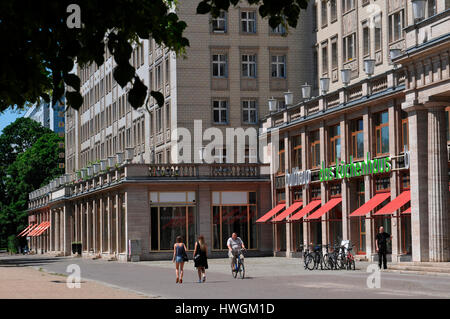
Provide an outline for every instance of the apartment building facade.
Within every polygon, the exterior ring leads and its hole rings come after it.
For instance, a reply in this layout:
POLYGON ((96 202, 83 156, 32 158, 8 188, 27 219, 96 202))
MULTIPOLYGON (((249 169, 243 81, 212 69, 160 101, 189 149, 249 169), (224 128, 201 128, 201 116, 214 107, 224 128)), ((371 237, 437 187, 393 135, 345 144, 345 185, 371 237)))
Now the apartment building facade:
POLYGON ((203 163, 203 154, 211 137, 204 137, 199 149, 192 146, 192 163, 181 163, 171 150, 173 144, 172 133, 181 128, 186 129, 193 136, 212 127, 225 135, 228 128, 259 129, 259 119, 268 114, 267 99, 276 99, 279 109, 284 108, 284 92, 289 91, 299 92, 301 83, 311 82, 311 35, 303 31, 311 28, 311 15, 303 12, 297 29, 289 30, 289 35, 281 26, 273 30, 259 15, 256 6, 234 8, 214 19, 209 16, 196 15, 196 2, 182 2, 177 9, 180 18, 187 22, 186 37, 191 41, 184 58, 178 56, 151 40, 142 40, 134 48, 131 61, 142 81, 151 89, 162 92, 166 101, 161 108, 151 96, 146 107, 134 110, 127 101, 128 88, 120 88, 111 76, 115 65, 112 56, 106 51, 104 65, 78 68, 84 102, 78 111, 68 109, 66 121, 66 175, 54 181, 49 185, 30 194, 30 224, 44 230, 35 232, 30 228, 32 245, 36 250, 55 251, 70 255, 70 243, 81 242, 84 256, 98 255, 126 260, 136 256, 142 259, 167 258, 176 235, 183 235, 190 251, 197 235, 204 235, 213 254, 224 255, 226 250, 226 240, 234 230, 241 236, 252 254, 272 254, 272 226, 256 224, 255 220, 271 209, 269 166, 257 162, 257 149, 245 146, 245 163, 235 163, 235 158, 231 158, 230 144, 225 140, 213 149, 214 162, 203 163))
POLYGON ((308 89, 304 87, 306 97, 303 102, 268 116, 263 123, 267 136, 275 134, 270 143, 279 145, 279 153, 273 153, 271 162, 278 170, 272 176, 273 209, 257 222, 274 224, 275 254, 296 256, 301 245, 339 243, 343 240, 351 240, 357 254, 372 260, 376 258, 375 236, 380 226, 393 236, 388 249, 393 261, 407 260, 420 261, 449 261, 449 163, 448 149, 450 141, 448 123, 450 99, 449 49, 450 11, 449 1, 409 1, 331 0, 315 2, 316 16, 315 73, 319 74, 312 86, 317 88, 315 97, 308 96, 308 89))

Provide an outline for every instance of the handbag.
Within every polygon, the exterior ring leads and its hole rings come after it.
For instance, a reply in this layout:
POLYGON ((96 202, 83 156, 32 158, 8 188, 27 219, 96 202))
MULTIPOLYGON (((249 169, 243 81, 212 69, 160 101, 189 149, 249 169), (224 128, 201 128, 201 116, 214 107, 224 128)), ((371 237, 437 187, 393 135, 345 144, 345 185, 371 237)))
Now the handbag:
POLYGON ((182 258, 184 262, 188 262, 189 261, 186 251, 183 251, 182 258))
MULTIPOLYGON (((197 252, 194 256, 193 258, 195 262, 199 261, 200 257, 200 255, 199 248, 197 250, 197 252)), ((197 247, 199 247, 199 244, 198 245, 197 247)))

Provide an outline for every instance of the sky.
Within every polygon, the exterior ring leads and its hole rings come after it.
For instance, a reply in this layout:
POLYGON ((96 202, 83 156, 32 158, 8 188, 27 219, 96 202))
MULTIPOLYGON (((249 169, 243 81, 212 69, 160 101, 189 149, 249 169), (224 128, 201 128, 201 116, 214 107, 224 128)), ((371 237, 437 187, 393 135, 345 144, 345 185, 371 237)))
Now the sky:
POLYGON ((26 112, 25 110, 21 111, 12 110, 9 108, 2 113, 0 113, 0 133, 3 131, 4 127, 8 126, 10 124, 15 121, 18 117, 22 117, 26 112))

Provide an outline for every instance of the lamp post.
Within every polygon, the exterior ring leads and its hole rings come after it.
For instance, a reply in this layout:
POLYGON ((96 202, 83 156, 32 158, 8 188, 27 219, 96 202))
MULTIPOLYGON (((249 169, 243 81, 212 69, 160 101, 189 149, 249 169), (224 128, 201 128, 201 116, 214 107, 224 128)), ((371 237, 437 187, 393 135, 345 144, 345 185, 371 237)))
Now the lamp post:
POLYGON ((284 93, 285 102, 286 106, 289 106, 293 104, 293 93, 288 90, 289 91, 284 93))
POLYGON ((402 53, 401 49, 397 48, 391 48, 389 52, 389 56, 390 56, 391 63, 394 67, 395 70, 397 68, 397 64, 394 62, 392 61, 396 58, 399 57, 402 53))
POLYGON ((412 0, 412 7, 414 23, 424 19, 425 17, 425 9, 427 2, 426 0, 412 0))
POLYGON ((370 78, 374 73, 375 60, 373 59, 365 59, 364 62, 364 68, 366 75, 370 78))
POLYGON ((269 107, 269 111, 271 112, 275 112, 276 110, 276 103, 277 105, 276 101, 277 103, 276 98, 275 100, 272 96, 272 98, 268 100, 269 107))
POLYGON ((320 78, 320 88, 322 95, 324 95, 328 92, 329 88, 330 78, 320 78))
POLYGON ((305 84, 301 86, 302 94, 303 99, 308 100, 311 98, 311 85, 310 85, 306 83, 305 84))
POLYGON ((350 83, 351 73, 351 69, 342 69, 341 71, 341 75, 342 83, 346 86, 350 83))

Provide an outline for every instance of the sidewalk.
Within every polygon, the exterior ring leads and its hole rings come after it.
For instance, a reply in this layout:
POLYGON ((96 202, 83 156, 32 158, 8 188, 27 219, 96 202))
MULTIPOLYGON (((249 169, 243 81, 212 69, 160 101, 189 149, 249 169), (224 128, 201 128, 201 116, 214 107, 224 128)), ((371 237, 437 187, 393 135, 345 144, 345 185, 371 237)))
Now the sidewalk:
POLYGON ((143 295, 104 285, 95 282, 83 280, 81 282, 81 288, 75 288, 71 289, 66 286, 66 276, 52 274, 29 267, 20 267, 0 266, 0 299, 15 299, 19 298, 32 299, 38 299, 42 298, 49 299, 97 299, 101 298, 114 299, 124 299, 147 298, 143 295))

